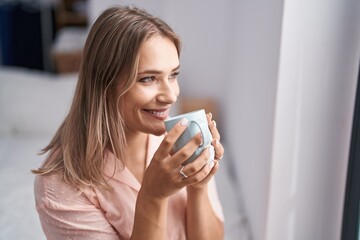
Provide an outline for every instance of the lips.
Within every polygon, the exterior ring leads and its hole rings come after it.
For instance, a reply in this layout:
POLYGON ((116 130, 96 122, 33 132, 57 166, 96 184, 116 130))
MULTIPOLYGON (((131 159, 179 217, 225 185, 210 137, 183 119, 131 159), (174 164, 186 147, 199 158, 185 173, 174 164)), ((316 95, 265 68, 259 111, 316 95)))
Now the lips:
POLYGON ((167 118, 169 111, 169 109, 153 110, 147 109, 145 109, 143 110, 158 118, 165 119, 163 118, 167 118))

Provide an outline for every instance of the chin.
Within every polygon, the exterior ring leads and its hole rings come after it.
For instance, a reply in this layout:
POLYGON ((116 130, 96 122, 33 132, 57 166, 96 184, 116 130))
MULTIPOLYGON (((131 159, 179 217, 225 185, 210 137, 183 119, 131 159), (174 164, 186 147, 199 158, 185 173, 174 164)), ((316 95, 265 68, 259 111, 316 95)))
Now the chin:
POLYGON ((149 134, 152 134, 158 136, 164 135, 166 132, 165 126, 164 128, 151 129, 149 132, 149 134))
POLYGON ((164 135, 166 131, 164 130, 162 131, 154 131, 150 133, 157 136, 159 136, 164 135))

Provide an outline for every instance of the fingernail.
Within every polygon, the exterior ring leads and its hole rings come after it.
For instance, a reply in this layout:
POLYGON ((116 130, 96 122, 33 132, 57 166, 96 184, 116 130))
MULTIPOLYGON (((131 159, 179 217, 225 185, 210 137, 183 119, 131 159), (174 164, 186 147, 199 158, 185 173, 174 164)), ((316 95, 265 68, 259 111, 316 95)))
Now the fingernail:
POLYGON ((212 120, 215 127, 217 126, 215 125, 217 125, 215 120, 212 120))
POLYGON ((188 119, 186 118, 182 118, 180 122, 180 125, 183 126, 187 126, 188 122, 188 119))
POLYGON ((212 113, 211 112, 208 113, 210 117, 211 120, 212 118, 212 113))
POLYGON ((203 143, 203 135, 200 133, 199 133, 201 141, 201 143, 199 145, 200 147, 203 143))
POLYGON ((210 154, 210 155, 214 153, 214 148, 211 144, 208 148, 208 150, 210 154))
POLYGON ((212 169, 213 168, 215 163, 214 164, 214 160, 211 160, 208 164, 209 168, 212 169))

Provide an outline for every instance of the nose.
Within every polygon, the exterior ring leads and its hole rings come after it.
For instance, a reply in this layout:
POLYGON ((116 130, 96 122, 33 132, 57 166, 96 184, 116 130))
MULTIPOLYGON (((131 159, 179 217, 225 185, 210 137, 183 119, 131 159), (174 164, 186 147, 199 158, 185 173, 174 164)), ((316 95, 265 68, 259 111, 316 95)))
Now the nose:
POLYGON ((162 103, 171 104, 177 101, 177 98, 179 94, 179 87, 176 81, 175 83, 168 82, 164 83, 162 83, 159 88, 159 93, 157 99, 158 101, 162 103))

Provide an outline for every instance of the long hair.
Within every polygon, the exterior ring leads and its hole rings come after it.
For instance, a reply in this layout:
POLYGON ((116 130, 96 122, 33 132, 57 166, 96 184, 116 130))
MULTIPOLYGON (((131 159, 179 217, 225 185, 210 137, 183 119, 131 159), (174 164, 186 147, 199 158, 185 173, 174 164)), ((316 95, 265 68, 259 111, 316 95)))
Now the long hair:
POLYGON ((132 86, 136 78, 139 59, 139 49, 146 40, 155 35, 159 35, 169 38, 174 44, 180 56, 180 39, 166 23, 160 19, 151 15, 143 10, 132 7, 114 7, 106 10, 100 15, 91 28, 84 46, 78 80, 72 104, 66 117, 49 144, 42 150, 42 154, 49 153, 42 167, 31 172, 42 175, 53 173, 62 173, 64 181, 80 188, 90 186, 108 188, 107 180, 104 175, 105 155, 107 148, 118 158, 122 159, 126 144, 125 131, 125 125, 120 107, 121 98, 132 86))

